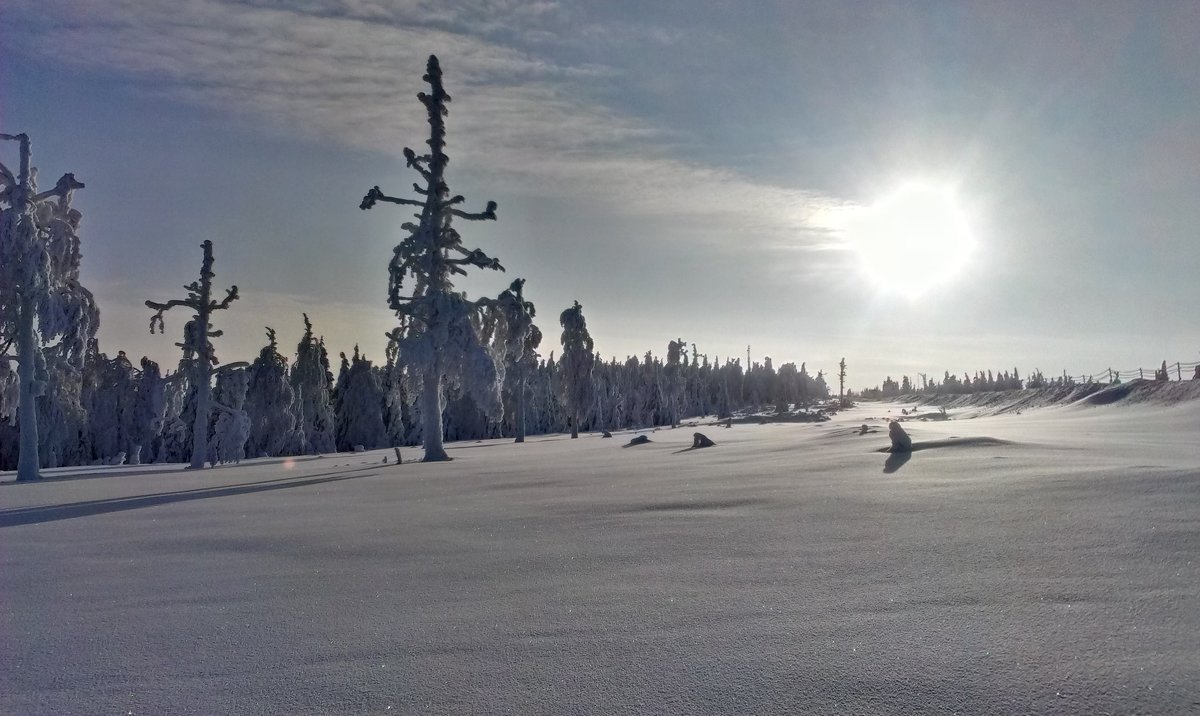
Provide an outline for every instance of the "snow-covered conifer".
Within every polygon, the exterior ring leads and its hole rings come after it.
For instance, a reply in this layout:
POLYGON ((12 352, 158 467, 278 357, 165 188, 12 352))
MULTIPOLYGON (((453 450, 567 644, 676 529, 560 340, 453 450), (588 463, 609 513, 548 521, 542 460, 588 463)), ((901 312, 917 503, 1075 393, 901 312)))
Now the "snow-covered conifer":
POLYGON ((108 359, 106 355, 100 352, 94 341, 85 362, 86 379, 83 394, 90 427, 91 449, 94 457, 107 462, 123 452, 129 458, 133 454, 135 419, 134 407, 137 399, 137 372, 122 350, 115 359, 108 359))
POLYGON ((514 428, 516 443, 524 442, 526 431, 526 419, 527 379, 532 370, 537 367, 538 355, 536 350, 542 339, 542 333, 533 322, 535 310, 534 303, 524 300, 523 294, 524 279, 516 279, 497 299, 496 306, 503 317, 505 325, 504 354, 515 403, 514 428))
POLYGON ((477 334, 471 318, 486 302, 472 302, 453 289, 452 274, 466 275, 465 266, 503 270, 499 262, 478 249, 466 250, 451 222, 455 217, 468 220, 495 220, 496 203, 490 201, 483 212, 469 213, 457 208, 465 199, 460 195, 451 195, 444 176, 447 163, 445 119, 450 98, 443 88, 440 64, 435 56, 430 56, 423 80, 429 84, 431 92, 417 94, 426 109, 430 132, 428 153, 419 155, 408 147, 403 151, 408 165, 420 175, 425 186, 413 185, 420 198, 411 199, 386 196, 376 185, 366 194, 359 208, 370 209, 379 201, 418 207, 417 223, 408 222, 402 225, 411 234, 396 246, 389 267, 389 304, 401 323, 390 335, 399 346, 402 361, 421 397, 422 436, 425 450, 424 461, 450 460, 443 447, 442 402, 443 382, 450 381, 461 385, 488 416, 500 412, 500 387, 493 358, 477 334), (405 280, 412 279, 411 293, 406 293, 405 280))
MULTIPOLYGON (((51 403, 74 399, 74 405, 60 404, 71 410, 77 409, 84 352, 97 329, 99 317, 92 294, 79 283, 80 257, 78 231, 81 214, 70 206, 73 191, 84 186, 70 174, 64 174, 52 189, 38 193, 28 135, 0 134, 0 140, 15 141, 19 144, 19 167, 16 175, 0 163, 0 362, 7 365, 0 381, 0 414, 11 414, 15 408, 8 403, 16 397, 15 411, 19 426, 18 481, 38 480, 41 461, 49 463, 49 455, 39 460, 39 445, 47 442, 39 437, 37 397, 46 395, 51 403), (16 396, 11 389, 12 372, 7 363, 16 362, 16 396), (55 380, 75 381, 73 385, 59 384, 55 380)), ((47 424, 46 429, 56 430, 63 426, 47 424)))
POLYGON ((678 427, 680 403, 684 387, 681 360, 687 343, 681 338, 668 343, 667 362, 663 371, 664 383, 662 391, 666 398, 670 426, 678 427))
POLYGON ((295 441, 294 431, 297 426, 293 412, 294 391, 288 379, 288 361, 279 351, 274 329, 267 327, 268 344, 262 348, 248 370, 249 383, 244 407, 250 421, 250 435, 246 449, 249 456, 256 457, 263 455, 274 457, 284 454, 290 444, 295 441))
POLYGON ((220 302, 212 298, 213 263, 212 242, 206 239, 202 244, 203 261, 199 279, 185 286, 189 296, 184 299, 173 299, 163 303, 147 300, 146 306, 156 311, 150 322, 151 333, 165 330, 163 314, 173 307, 181 306, 195 310, 194 318, 185 325, 183 342, 175 344, 183 349, 184 360, 191 364, 190 383, 194 390, 195 400, 195 415, 193 424, 190 469, 203 469, 208 453, 208 433, 211 397, 211 380, 214 366, 218 363, 210 339, 221 336, 223 331, 212 329, 210 320, 213 311, 227 309, 238 296, 237 285, 232 286, 220 302))
POLYGON ((214 464, 238 462, 245 457, 245 447, 251 432, 251 421, 244 408, 249 380, 248 371, 242 366, 217 371, 215 388, 212 397, 212 406, 216 412, 211 431, 212 437, 209 459, 214 464))
POLYGON ((152 460, 151 450, 153 442, 162 430, 166 411, 166 382, 161 375, 158 364, 144 356, 140 362, 141 369, 137 379, 136 394, 133 406, 131 442, 132 446, 128 462, 132 464, 140 464, 144 456, 147 461, 152 460))
POLYGON ((291 371, 290 382, 294 391, 298 407, 299 427, 303 434, 307 451, 318 453, 335 452, 335 420, 331 402, 332 378, 328 369, 328 356, 323 342, 314 336, 312 324, 307 315, 303 313, 305 332, 297 346, 296 359, 291 371))
POLYGON ((570 416, 571 438, 577 438, 580 420, 585 410, 592 403, 593 392, 592 375, 595 361, 593 340, 588 332, 581 305, 576 300, 572 307, 565 310, 560 314, 560 324, 563 329, 561 336, 561 343, 563 347, 562 363, 563 381, 560 389, 563 402, 570 416))
POLYGON ((356 344, 351 362, 347 362, 342 353, 344 371, 338 382, 338 399, 336 403, 337 449, 347 451, 353 450, 356 445, 362 445, 369 450, 388 446, 389 441, 383 419, 384 394, 370 361, 360 354, 356 344))

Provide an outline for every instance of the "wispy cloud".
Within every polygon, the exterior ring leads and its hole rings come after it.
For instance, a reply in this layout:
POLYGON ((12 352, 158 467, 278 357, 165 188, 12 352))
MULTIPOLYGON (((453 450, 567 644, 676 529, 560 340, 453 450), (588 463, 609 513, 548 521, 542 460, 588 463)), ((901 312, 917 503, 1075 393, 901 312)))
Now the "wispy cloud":
MULTIPOLYGON (((507 186, 532 193, 583 196, 633 214, 698 217, 771 245, 773 235, 823 244, 821 217, 839 202, 813 193, 760 183, 729 170, 671 157, 658 146, 670 133, 588 99, 588 82, 612 81, 612 68, 563 64, 520 48, 539 32, 564 22, 565 12, 556 3, 491 0, 380 2, 372 0, 311 0, 280 6, 264 0, 166 3, 143 0, 13 0, 20 27, 7 38, 20 50, 78 70, 125 75, 145 90, 199 106, 218 107, 287 133, 293 133, 357 148, 398 154, 403 142, 417 143, 425 131, 424 120, 412 96, 422 89, 420 74, 429 53, 441 55, 453 97, 451 155, 473 173, 503 178, 507 186)), ((680 41, 675 31, 648 29, 664 43, 680 41)))

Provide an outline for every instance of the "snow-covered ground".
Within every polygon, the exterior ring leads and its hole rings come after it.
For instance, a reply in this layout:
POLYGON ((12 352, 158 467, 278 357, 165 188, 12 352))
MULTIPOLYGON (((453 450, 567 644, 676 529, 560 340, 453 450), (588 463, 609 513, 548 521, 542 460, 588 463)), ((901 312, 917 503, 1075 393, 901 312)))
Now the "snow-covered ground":
POLYGON ((901 406, 868 404, 823 423, 700 427, 718 445, 690 451, 692 428, 654 432, 648 445, 623 448, 630 434, 450 445, 450 464, 381 464, 386 452, 243 463, 197 473, 156 466, 51 471, 72 476, 33 485, 0 485, 0 712, 7 714, 649 714, 1196 713, 1200 705, 1200 401, 1053 407, 962 420, 905 423, 917 445, 941 440, 904 458, 875 452, 887 444, 886 422, 901 406))

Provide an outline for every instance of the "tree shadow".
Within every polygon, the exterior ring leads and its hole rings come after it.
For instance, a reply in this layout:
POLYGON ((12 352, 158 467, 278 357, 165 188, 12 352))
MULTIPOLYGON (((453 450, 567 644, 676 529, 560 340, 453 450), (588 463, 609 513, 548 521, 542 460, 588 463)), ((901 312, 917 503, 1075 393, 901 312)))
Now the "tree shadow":
POLYGON ((322 473, 301 477, 289 477, 257 482, 117 498, 111 498, 55 505, 0 510, 0 528, 42 523, 136 509, 193 500, 232 496, 315 485, 326 483, 372 476, 377 473, 353 474, 376 469, 376 464, 348 471, 322 473))
POLYGON ((883 473, 888 474, 895 473, 905 464, 911 459, 912 452, 897 452, 890 453, 884 464, 883 473))
MULTIPOLYGON (((71 469, 80 471, 61 474, 43 474, 39 480, 28 482, 16 482, 14 472, 14 480, 0 481, 0 487, 32 485, 50 482, 59 482, 85 480, 100 478, 134 476, 149 476, 175 473, 196 472, 188 469, 188 463, 144 463, 140 465, 104 465, 78 466, 71 469)), ((323 455, 282 456, 271 458, 256 458, 256 462, 236 463, 225 463, 205 468, 205 471, 278 464, 288 461, 299 463, 328 457, 323 455)))

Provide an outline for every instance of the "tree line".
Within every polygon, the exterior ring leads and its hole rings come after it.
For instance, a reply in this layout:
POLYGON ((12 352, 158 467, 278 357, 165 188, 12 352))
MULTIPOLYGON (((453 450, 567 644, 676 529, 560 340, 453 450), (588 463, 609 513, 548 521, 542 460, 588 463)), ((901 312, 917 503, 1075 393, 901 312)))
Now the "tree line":
POLYGON ((443 441, 505 437, 521 442, 527 434, 677 425, 685 415, 729 415, 738 408, 771 405, 779 413, 829 397, 823 373, 810 376, 805 365, 712 360, 681 339, 668 341, 663 360, 651 354, 604 362, 596 352, 578 301, 559 314, 561 355, 538 353, 543 337, 520 278, 498 296, 472 300, 454 288, 453 278, 470 270, 505 270, 498 260, 477 249, 466 249, 453 222, 497 220, 495 201, 477 213, 463 210, 464 197, 452 194, 445 179, 448 102, 437 57, 430 56, 424 77, 430 91, 418 93, 430 126, 426 152, 403 149, 407 165, 418 175, 413 198, 392 196, 372 186, 359 206, 367 211, 381 202, 416 208, 388 266, 388 304, 398 318, 380 365, 355 349, 342 355, 335 376, 326 347, 308 318, 291 362, 280 351, 273 328, 266 328, 267 341, 253 362, 220 363, 211 340, 223 334, 212 322, 240 298, 237 285, 216 299, 213 243, 203 242, 200 274, 181 298, 148 302, 151 333, 166 331, 166 315, 177 307, 192 311, 183 328, 177 370, 167 372, 145 357, 136 366, 122 351, 110 359, 95 341, 100 315, 91 293, 79 283, 81 212, 71 207, 72 192, 85 186, 68 173, 49 191, 37 192, 28 135, 0 135, 20 144, 20 168, 15 174, 0 164, 0 458, 0 469, 17 469, 19 481, 39 479, 39 468, 107 462, 189 462, 192 468, 249 458, 421 444, 425 461, 448 460, 443 441))

